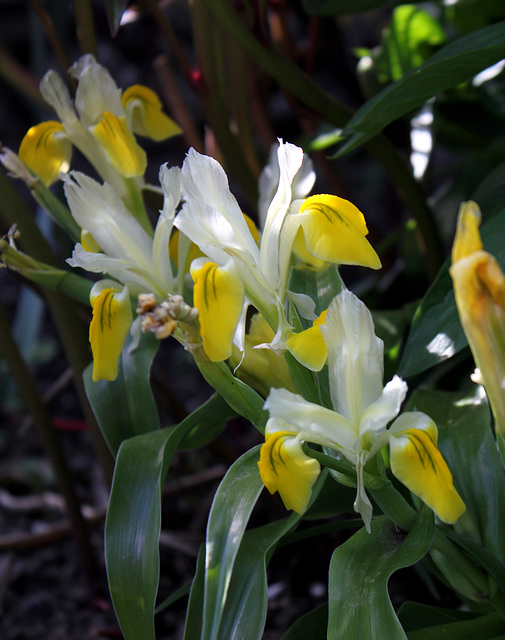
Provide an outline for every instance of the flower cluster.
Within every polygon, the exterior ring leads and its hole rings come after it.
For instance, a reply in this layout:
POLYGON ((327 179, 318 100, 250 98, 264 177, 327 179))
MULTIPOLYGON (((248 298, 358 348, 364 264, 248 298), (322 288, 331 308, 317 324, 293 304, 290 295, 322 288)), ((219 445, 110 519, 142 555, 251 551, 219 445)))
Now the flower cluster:
POLYGON ((85 56, 69 70, 78 83, 74 103, 59 76, 50 71, 42 81, 42 93, 61 119, 32 127, 23 140, 18 156, 47 186, 61 176, 68 205, 81 234, 68 264, 105 277, 91 287, 92 318, 89 335, 94 359, 93 380, 115 380, 118 370, 118 359, 129 331, 140 331, 140 319, 134 320, 133 308, 139 295, 145 328, 154 327, 159 338, 176 331, 178 316, 165 313, 169 324, 162 319, 163 301, 173 296, 197 309, 186 317, 194 323, 197 315, 202 348, 211 364, 227 361, 234 371, 267 399, 264 406, 269 415, 258 469, 269 492, 279 492, 286 507, 301 513, 307 508, 321 465, 303 445, 309 442, 351 464, 356 474, 357 493, 355 505, 369 531, 373 508, 365 490, 366 465, 387 448, 392 474, 434 510, 443 522, 454 523, 466 508, 453 485, 451 474, 437 446, 437 426, 424 412, 400 412, 408 385, 396 375, 383 388, 383 344, 375 334, 372 317, 365 305, 344 287, 326 309, 317 309, 316 300, 292 286, 293 267, 309 263, 311 269, 321 270, 345 264, 380 269, 381 261, 367 239, 368 229, 362 212, 347 200, 329 194, 309 195, 316 179, 312 164, 299 147, 279 140, 259 181, 259 228, 244 214, 229 188, 227 176, 218 161, 190 149, 181 168, 162 166, 159 175, 164 202, 154 229, 144 211, 141 194, 147 158, 134 135, 161 140, 179 132, 177 125, 162 112, 159 100, 151 90, 137 85, 121 93, 107 71, 90 56, 85 56), (332 408, 308 400, 290 364, 312 376, 327 366, 332 408), (72 146, 80 150, 94 166, 102 182, 76 171, 68 171, 72 146))

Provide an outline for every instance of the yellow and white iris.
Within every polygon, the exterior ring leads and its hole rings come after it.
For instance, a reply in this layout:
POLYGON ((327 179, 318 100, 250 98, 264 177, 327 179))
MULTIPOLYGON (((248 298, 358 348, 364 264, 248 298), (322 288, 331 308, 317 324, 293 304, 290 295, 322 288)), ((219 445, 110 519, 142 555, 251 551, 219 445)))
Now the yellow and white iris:
POLYGON ((180 170, 177 166, 169 169, 164 165, 160 171, 160 181, 165 192, 164 203, 153 236, 149 235, 131 214, 113 187, 108 184, 101 185, 91 178, 79 172, 71 172, 65 179, 65 194, 73 217, 83 230, 83 242, 77 244, 68 263, 94 273, 104 273, 116 280, 99 281, 93 288, 91 294, 93 317, 90 328, 90 338, 94 359, 93 380, 114 379, 117 375, 117 363, 125 338, 132 323, 131 298, 142 292, 154 293, 161 301, 169 293, 177 293, 181 286, 181 278, 173 275, 169 251, 169 242, 176 210, 180 197, 180 170))
MULTIPOLYGON (((321 195, 305 199, 293 199, 293 194, 300 197, 304 189, 311 187, 313 180, 303 166, 303 151, 294 145, 280 142, 276 154, 276 169, 263 182, 272 193, 273 180, 277 180, 275 192, 267 207, 265 196, 260 209, 266 213, 259 247, 236 200, 230 191, 226 174, 218 162, 191 149, 182 167, 182 188, 184 204, 174 223, 206 256, 193 262, 191 270, 195 283, 194 294, 199 314, 205 351, 213 361, 224 360, 230 356, 233 342, 243 352, 244 319, 247 306, 251 303, 277 333, 269 346, 275 350, 289 349, 286 340, 293 332, 288 320, 286 307, 289 301, 305 319, 315 320, 314 303, 308 296, 287 290, 293 246, 297 234, 302 234, 307 251, 317 259, 340 264, 358 264, 376 269, 380 267, 380 260, 365 237, 368 233, 362 213, 351 203, 335 196, 321 195), (295 180, 300 169, 304 180, 295 180)), ((297 351, 292 352, 303 364, 310 366, 297 351)))
POLYGON ((74 103, 60 75, 51 69, 43 78, 40 87, 44 99, 56 110, 59 120, 47 121, 33 127, 28 131, 20 146, 19 155, 28 167, 48 186, 56 180, 60 173, 68 170, 73 146, 80 150, 94 166, 104 181, 109 182, 122 194, 125 190, 124 178, 142 179, 147 162, 145 153, 136 140, 134 134, 146 136, 158 141, 180 133, 180 128, 162 112, 162 106, 156 94, 149 88, 139 85, 134 85, 122 93, 106 69, 98 63, 92 55, 88 54, 79 59, 68 71, 78 82, 74 103))
POLYGON ((266 440, 261 451, 259 467, 264 484, 271 493, 278 491, 287 508, 303 513, 310 499, 312 487, 321 471, 319 463, 304 453, 301 444, 306 441, 332 449, 355 466, 357 477, 357 494, 354 507, 361 515, 368 530, 372 515, 372 506, 365 492, 363 476, 366 462, 383 447, 389 445, 391 471, 401 482, 433 509, 442 521, 453 524, 466 508, 453 485, 452 476, 437 446, 437 426, 427 415, 419 412, 407 412, 396 418, 407 392, 407 384, 397 375, 383 387, 383 342, 375 335, 371 314, 364 304, 350 291, 342 291, 332 302, 320 330, 327 347, 330 388, 333 410, 308 402, 301 396, 282 389, 272 389, 264 406, 270 413, 265 432, 266 440))

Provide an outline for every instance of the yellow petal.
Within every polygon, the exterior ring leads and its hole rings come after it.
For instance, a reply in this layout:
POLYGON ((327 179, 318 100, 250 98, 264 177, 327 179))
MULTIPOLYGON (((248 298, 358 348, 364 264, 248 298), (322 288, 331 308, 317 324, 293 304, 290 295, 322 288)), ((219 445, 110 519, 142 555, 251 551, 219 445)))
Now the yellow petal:
POLYGON ((478 206, 473 202, 462 203, 459 213, 455 238, 452 250, 452 264, 463 258, 483 249, 483 245, 480 237, 479 228, 481 220, 481 214, 478 206))
POLYGON ((381 267, 380 261, 375 251, 365 237, 368 233, 364 217, 358 208, 347 200, 331 195, 316 195, 306 199, 302 205, 298 214, 303 231, 306 247, 309 253, 319 259, 338 264, 361 265, 376 269, 381 267))
POLYGON ((317 271, 321 271, 332 263, 317 258, 310 254, 305 245, 304 233, 302 227, 300 227, 297 232, 294 240, 292 250, 299 261, 317 271))
POLYGON ((315 459, 308 456, 304 453, 300 443, 297 439, 295 433, 284 431, 267 435, 266 440, 261 449, 260 458, 258 465, 261 477, 268 491, 272 494, 278 491, 286 508, 302 513, 306 510, 311 496, 313 486, 320 472, 320 464, 315 459))
POLYGON ((123 106, 129 117, 132 129, 137 135, 146 136, 156 141, 160 141, 182 133, 181 129, 173 120, 163 113, 161 102, 156 93, 147 87, 140 85, 133 85, 123 92, 121 100, 123 106))
POLYGON ((242 311, 244 299, 243 287, 241 281, 229 274, 226 270, 211 262, 207 262, 199 269, 191 272, 194 282, 194 305, 199 311, 200 327, 204 349, 209 359, 215 362, 229 358, 232 352, 232 340, 242 311))
POLYGON ((432 421, 429 428, 425 429, 414 428, 399 432, 390 438, 390 460, 392 473, 411 491, 418 496, 432 509, 442 521, 451 524, 455 523, 462 514, 466 508, 453 483, 452 475, 442 455, 437 447, 436 426, 432 421))
POLYGON ((324 310, 320 315, 313 323, 313 326, 299 333, 292 333, 286 340, 286 347, 300 363, 313 371, 320 371, 326 362, 328 354, 327 347, 321 332, 320 327, 325 321, 327 310, 324 310))
POLYGON ((60 172, 68 170, 72 149, 71 143, 66 139, 64 126, 59 121, 47 121, 30 128, 21 142, 19 156, 24 163, 48 186, 57 180, 60 172))
POLYGON ((101 380, 116 380, 118 373, 118 360, 126 338, 133 320, 128 292, 126 287, 122 290, 110 288, 99 288, 96 295, 92 289, 90 297, 93 310, 93 317, 90 325, 89 336, 94 361, 92 378, 94 382, 101 380))
POLYGON ((234 345, 229 365, 234 369, 234 375, 260 393, 263 397, 267 397, 271 388, 283 388, 298 394, 298 389, 289 369, 285 356, 274 352, 270 349, 255 349, 254 347, 261 344, 273 342, 275 334, 261 314, 257 313, 252 316, 248 332, 245 337, 245 349, 243 355, 234 345))
POLYGON ((87 252, 92 253, 97 253, 101 252, 101 248, 95 240, 91 233, 83 229, 81 232, 81 245, 87 252))
POLYGON ((143 175, 147 165, 146 155, 142 148, 138 145, 133 135, 129 129, 125 118, 116 116, 108 112, 104 112, 102 119, 98 124, 90 127, 91 132, 103 148, 110 163, 125 177, 134 177, 143 175))

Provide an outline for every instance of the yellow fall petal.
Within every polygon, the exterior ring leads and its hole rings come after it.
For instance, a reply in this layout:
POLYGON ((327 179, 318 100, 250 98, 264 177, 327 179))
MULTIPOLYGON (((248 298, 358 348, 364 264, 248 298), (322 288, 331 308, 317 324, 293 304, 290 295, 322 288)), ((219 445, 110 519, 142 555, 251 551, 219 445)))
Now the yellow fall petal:
POLYGON ((193 298, 195 307, 199 310, 200 327, 204 349, 209 359, 215 362, 229 358, 232 352, 232 340, 242 311, 244 298, 243 287, 240 280, 231 276, 226 270, 211 262, 207 262, 199 269, 191 272, 194 282, 193 298))
POLYGON ((327 347, 322 335, 320 328, 325 322, 327 311, 325 309, 313 323, 313 326, 299 333, 293 333, 287 338, 285 343, 287 348, 298 361, 306 367, 313 371, 320 371, 326 362, 328 354, 327 347))
POLYGON ((347 200, 331 195, 316 195, 306 199, 302 205, 299 214, 306 247, 309 253, 318 259, 338 264, 360 265, 376 269, 381 268, 381 263, 375 251, 366 238, 368 231, 363 215, 357 207, 347 200))
POLYGON ((93 310, 93 315, 89 331, 89 338, 93 355, 93 371, 92 378, 94 382, 101 380, 116 380, 118 373, 118 360, 133 319, 130 302, 127 289, 119 290, 111 288, 102 288, 97 295, 93 295, 93 289, 90 297, 93 310))
POLYGON ((392 473, 411 491, 418 496, 431 508, 444 523, 454 524, 462 514, 466 508, 453 483, 452 475, 442 455, 437 447, 437 432, 435 424, 431 423, 431 429, 418 429, 414 428, 399 432, 390 438, 390 460, 392 473))
POLYGON ((135 177, 144 175, 147 164, 146 154, 136 141, 126 122, 126 118, 104 111, 102 119, 99 123, 89 128, 93 135, 103 148, 110 163, 125 177, 135 177))
POLYGON ((481 214, 478 206, 473 202, 469 202, 462 205, 459 213, 456 233, 451 256, 453 264, 463 258, 483 249, 483 246, 479 231, 481 219, 481 214))
POLYGON ((101 248, 95 240, 91 233, 83 229, 81 232, 81 245, 87 252, 92 253, 97 253, 101 252, 101 248))
POLYGON ((278 491, 286 508, 302 514, 306 509, 311 496, 312 488, 320 472, 320 465, 318 461, 306 455, 294 433, 286 431, 281 431, 266 436, 265 442, 261 449, 258 465, 261 477, 268 491, 272 494, 278 491))
POLYGON ((22 140, 19 151, 19 157, 42 181, 47 187, 57 180, 60 172, 68 170, 72 151, 72 146, 65 136, 65 128, 59 121, 47 121, 30 128, 22 140))
POLYGON ((162 105, 160 100, 156 93, 147 87, 140 85, 133 85, 123 92, 121 100, 123 107, 128 114, 133 131, 138 135, 145 136, 157 141, 161 141, 176 135, 182 133, 181 128, 170 118, 162 111, 162 105))
POLYGON ((299 261, 317 271, 321 271, 332 263, 315 257, 307 250, 304 238, 304 233, 302 227, 300 227, 297 232, 294 240, 292 250, 299 261))

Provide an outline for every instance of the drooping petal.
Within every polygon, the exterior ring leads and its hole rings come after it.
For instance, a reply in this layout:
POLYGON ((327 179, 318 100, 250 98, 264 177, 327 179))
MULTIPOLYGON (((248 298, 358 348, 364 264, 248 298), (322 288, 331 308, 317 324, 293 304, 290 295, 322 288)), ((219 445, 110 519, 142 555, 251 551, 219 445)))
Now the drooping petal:
POLYGON ((320 472, 320 466, 318 462, 304 453, 300 442, 294 433, 284 431, 267 435, 265 442, 261 449, 260 458, 258 465, 263 482, 270 493, 279 492, 285 507, 301 514, 306 510, 311 496, 312 488, 320 472))
POLYGON ((328 354, 328 351, 320 327, 324 324, 327 312, 325 309, 313 323, 313 326, 299 333, 292 333, 285 341, 286 347, 298 361, 306 367, 313 371, 320 371, 326 362, 328 354))
POLYGON ((244 293, 241 281, 235 275, 232 268, 223 268, 211 262, 206 262, 201 267, 197 259, 197 268, 192 266, 191 272, 194 282, 193 296, 194 300, 194 306, 198 309, 201 333, 205 352, 210 359, 215 362, 225 360, 231 356, 233 338, 241 313, 244 301, 244 293))
POLYGON ((101 281, 93 286, 90 295, 90 299, 93 310, 93 315, 89 331, 89 338, 93 355, 93 371, 92 378, 94 382, 101 380, 116 380, 118 373, 118 360, 133 319, 128 290, 126 286, 122 289, 112 288, 111 282, 101 281))
POLYGON ((302 227, 307 250, 316 258, 338 264, 360 265, 376 269, 381 268, 381 263, 375 251, 366 238, 368 231, 363 215, 360 210, 347 200, 331 195, 318 195, 307 198, 303 203, 297 216, 302 227))
POLYGON ((375 334, 372 316, 366 306, 351 291, 345 290, 336 296, 330 304, 324 325, 321 325, 321 331, 328 350, 328 362, 331 398, 335 409, 355 425, 357 430, 365 410, 381 396, 383 375, 383 343, 375 334))
POLYGON ((442 455, 437 447, 437 428, 434 422, 425 414, 418 412, 405 412, 394 422, 389 431, 390 463, 393 474, 411 491, 431 507, 442 521, 451 524, 456 522, 466 508, 453 483, 452 475, 442 455))
POLYGON ((30 128, 22 140, 19 151, 19 157, 48 187, 57 180, 60 172, 68 170, 72 152, 72 146, 66 137, 64 125, 57 121, 47 121, 30 128))
POLYGON ((489 399, 495 420, 496 430, 502 439, 505 438, 505 338, 504 334, 505 318, 505 276, 495 257, 483 250, 479 229, 481 215, 478 206, 472 202, 462 204, 459 215, 457 230, 452 253, 452 265, 450 269, 459 316, 489 399))
POLYGON ((162 111, 162 105, 160 100, 156 93, 147 87, 142 85, 133 85, 124 91, 122 95, 121 101, 132 129, 135 134, 148 137, 156 141, 161 141, 181 133, 182 131, 178 125, 162 111))
POLYGON ((109 112, 104 112, 103 116, 98 124, 90 126, 90 131, 102 147, 109 162, 125 177, 138 177, 144 174, 147 164, 146 154, 136 141, 127 124, 125 116, 117 116, 109 112))

